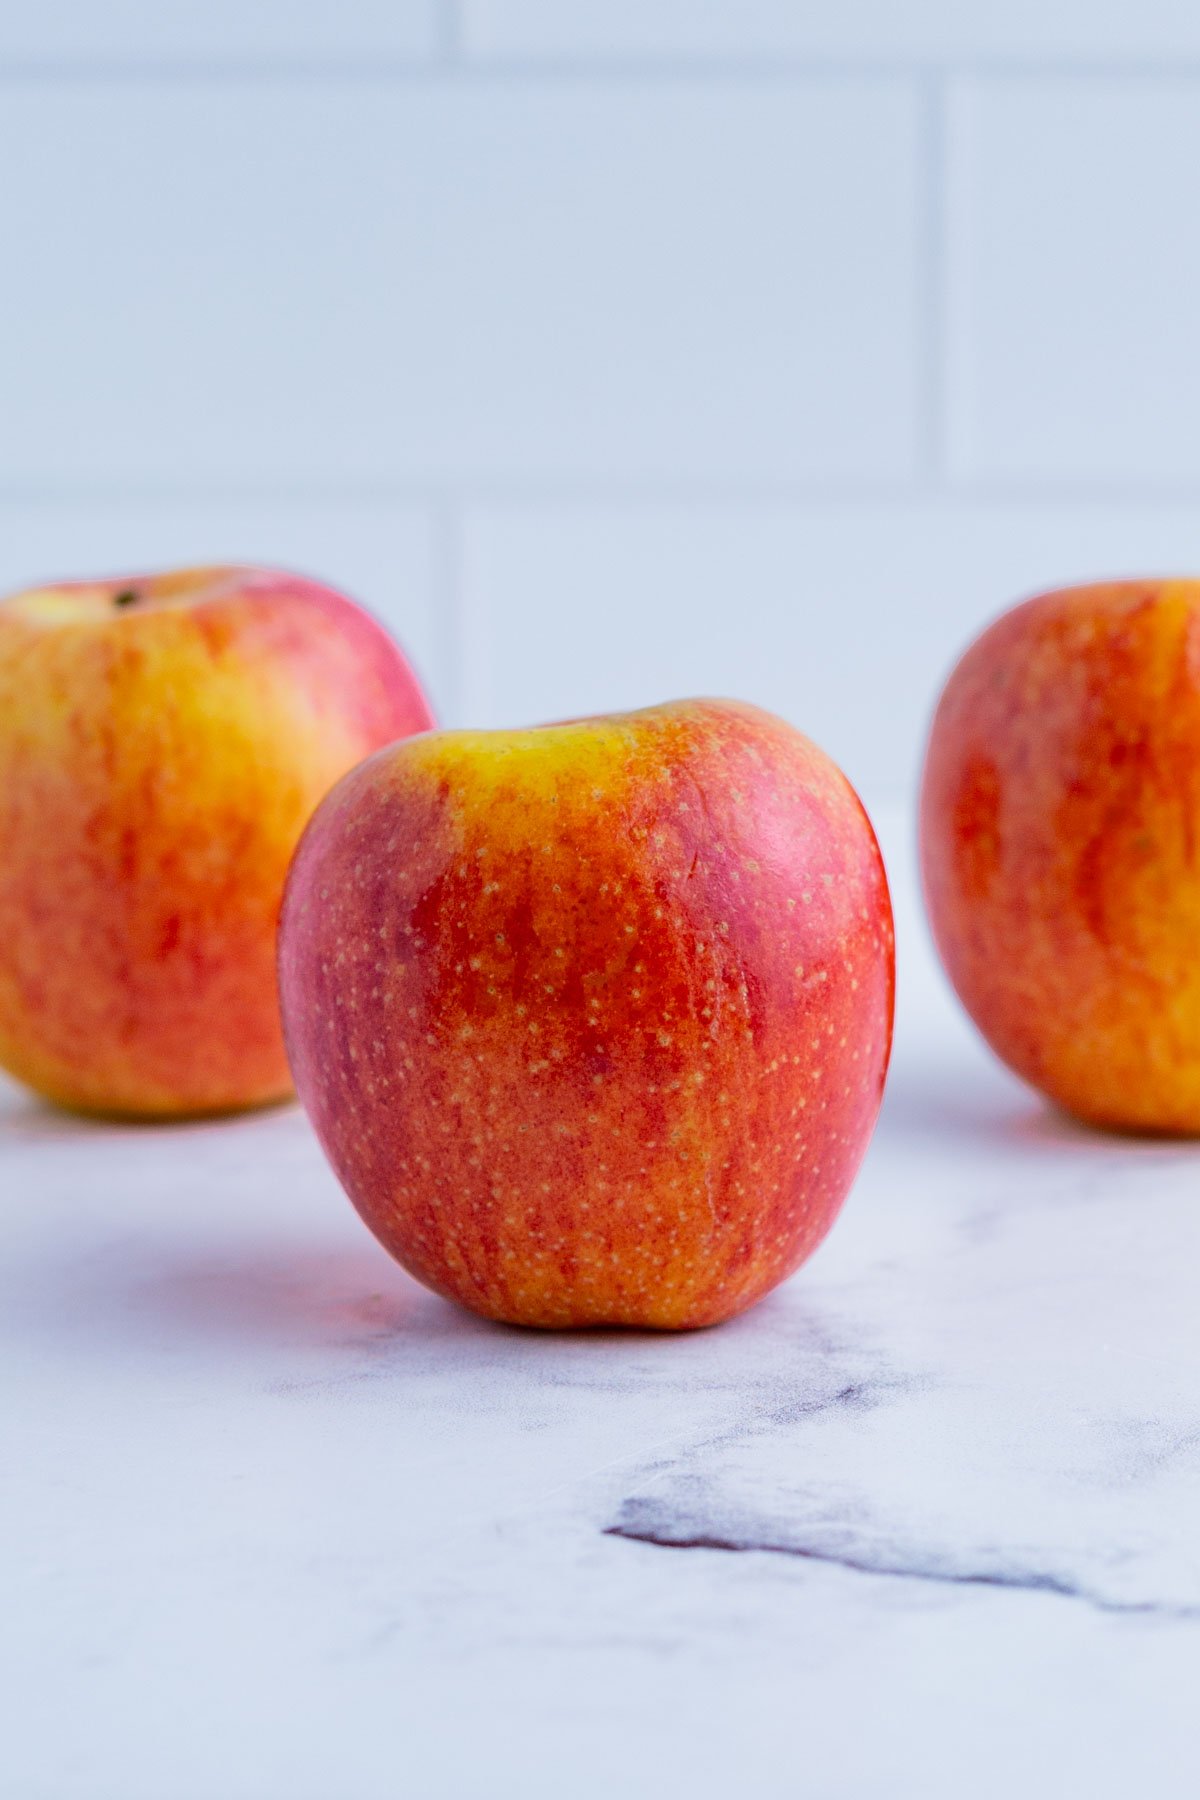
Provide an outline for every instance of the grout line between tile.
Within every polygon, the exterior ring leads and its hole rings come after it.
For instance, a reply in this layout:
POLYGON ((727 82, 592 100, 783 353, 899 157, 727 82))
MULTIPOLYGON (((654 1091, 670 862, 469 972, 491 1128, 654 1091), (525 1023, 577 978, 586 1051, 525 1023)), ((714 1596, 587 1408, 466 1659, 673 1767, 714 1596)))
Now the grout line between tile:
POLYGON ((463 39, 460 0, 437 0, 435 16, 436 53, 443 69, 456 69, 460 61, 463 39))
POLYGON ((0 85, 103 82, 238 83, 424 83, 453 81, 474 84, 696 85, 891 82, 959 77, 982 82, 1118 81, 1123 84, 1193 85, 1200 80, 1200 47, 1178 57, 1123 57, 1117 52, 1061 58, 1023 56, 903 55, 734 54, 723 56, 565 56, 471 52, 464 44, 458 0, 439 0, 432 52, 357 53, 338 57, 238 56, 135 58, 0 55, 0 85))
POLYGON ((465 634, 464 629, 462 581, 462 524, 460 510, 452 499, 442 498, 431 506, 432 558, 432 595, 434 610, 434 637, 437 668, 434 674, 438 689, 440 723, 454 725, 461 719, 464 699, 465 634))
POLYGON ((919 280, 922 305, 919 356, 923 434, 923 467, 927 480, 936 486, 946 480, 947 369, 945 348, 946 316, 946 82, 942 74, 930 74, 921 82, 921 223, 919 235, 919 280))
POLYGON ((174 485, 62 483, 28 484, 0 482, 0 508, 52 511, 76 507, 165 509, 234 506, 410 507, 459 524, 470 511, 530 511, 738 509, 885 508, 930 507, 949 511, 980 507, 1171 507, 1200 505, 1200 478, 1151 480, 991 477, 933 479, 924 476, 892 482, 867 480, 651 481, 625 483, 612 480, 565 482, 474 480, 435 489, 417 482, 346 487, 332 483, 218 485, 199 481, 174 485))

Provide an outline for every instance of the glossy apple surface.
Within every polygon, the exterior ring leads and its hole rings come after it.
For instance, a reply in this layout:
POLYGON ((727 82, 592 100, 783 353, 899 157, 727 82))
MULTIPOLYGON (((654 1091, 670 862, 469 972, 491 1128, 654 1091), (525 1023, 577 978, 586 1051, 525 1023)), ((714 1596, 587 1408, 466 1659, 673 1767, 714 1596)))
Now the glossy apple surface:
POLYGON ((386 742, 432 723, 427 704, 401 650, 352 602, 318 583, 270 571, 229 566, 32 590, 0 602, 0 1066, 54 1101, 85 1110, 165 1117, 258 1105, 290 1092, 274 976, 275 934, 285 872, 302 828, 323 795, 354 763, 386 742))
POLYGON ((279 941, 284 1023, 298 1089, 337 1173, 367 1224, 405 1267, 429 1286, 492 1318, 530 1325, 700 1326, 732 1316, 765 1293, 807 1257, 831 1225, 861 1159, 878 1110, 890 1046, 893 992, 892 918, 884 870, 869 822, 843 775, 813 744, 774 716, 731 702, 698 701, 518 732, 438 732, 382 751, 339 784, 308 827, 290 874, 279 941))
POLYGON ((972 1018, 1005 1063, 1064 1108, 1106 1127, 1189 1132, 1200 1130, 1200 581, 1150 580, 1087 586, 1041 595, 1005 615, 968 650, 945 689, 933 723, 923 784, 921 834, 923 873, 930 919, 945 967, 972 1018))

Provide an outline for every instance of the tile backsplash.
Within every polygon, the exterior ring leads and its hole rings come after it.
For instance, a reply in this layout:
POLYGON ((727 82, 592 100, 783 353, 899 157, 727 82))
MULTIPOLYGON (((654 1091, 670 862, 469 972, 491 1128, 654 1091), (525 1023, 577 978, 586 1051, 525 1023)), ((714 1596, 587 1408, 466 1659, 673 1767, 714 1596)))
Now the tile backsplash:
POLYGON ((813 733, 876 801, 911 790, 926 713, 949 661, 989 614, 1033 587, 1104 574, 1200 569, 1200 331, 1200 9, 1167 0, 1014 0, 1012 5, 848 0, 834 8, 772 0, 259 0, 165 7, 150 0, 43 0, 37 8, 0 3, 0 581, 9 588, 42 577, 230 556, 290 563, 343 582, 411 646, 447 721, 506 724, 713 690, 762 701, 813 733))

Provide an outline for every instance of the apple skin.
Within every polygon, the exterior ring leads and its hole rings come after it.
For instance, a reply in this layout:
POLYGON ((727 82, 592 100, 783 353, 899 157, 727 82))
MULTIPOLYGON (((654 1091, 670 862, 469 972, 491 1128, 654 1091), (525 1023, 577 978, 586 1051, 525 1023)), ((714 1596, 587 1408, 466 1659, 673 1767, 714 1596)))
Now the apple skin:
POLYGON ((301 832, 318 801, 347 769, 386 742, 432 723, 427 703, 401 651, 363 611, 333 590, 296 576, 235 565, 32 590, 0 602, 0 1066, 48 1098, 79 1111, 169 1117, 236 1109, 278 1100, 291 1092, 275 985, 275 934, 286 869, 301 832))
POLYGON ((1016 1072, 1063 1108, 1096 1125, 1184 1134, 1200 1131, 1200 580, 1143 580, 1086 586, 1040 595, 1006 614, 974 643, 952 674, 935 714, 924 773, 920 850, 928 911, 941 957, 963 1004, 997 1054, 1016 1072))
POLYGON ((890 1051, 894 980, 892 914, 882 860, 863 808, 838 768, 788 724, 746 705, 703 700, 522 731, 439 732, 382 750, 337 786, 308 826, 289 877, 279 938, 284 1025, 298 1090, 336 1172, 369 1228, 412 1275, 488 1318, 537 1327, 608 1325, 677 1328, 711 1325, 744 1309, 798 1267, 831 1227, 876 1121, 890 1051))

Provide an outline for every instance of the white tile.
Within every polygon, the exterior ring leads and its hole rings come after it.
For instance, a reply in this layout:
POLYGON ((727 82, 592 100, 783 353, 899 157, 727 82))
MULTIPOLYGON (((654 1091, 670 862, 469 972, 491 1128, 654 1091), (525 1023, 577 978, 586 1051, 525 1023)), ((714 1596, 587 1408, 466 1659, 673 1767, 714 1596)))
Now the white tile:
POLYGON ((532 83, 508 78, 461 83, 79 84, 9 88, 0 107, 0 234, 7 276, 0 293, 0 482, 120 481, 534 481, 902 477, 911 469, 916 431, 916 115, 903 83, 532 83))
POLYGON ((1149 484, 1200 479, 1200 346, 1195 301, 1200 276, 1200 82, 1041 81, 965 83, 953 99, 950 118, 949 420, 953 468, 965 477, 1149 484))
POLYGON ((376 56, 410 57, 430 53, 437 41, 439 0, 25 0, 25 4, 11 2, 0 8, 0 63, 45 60, 124 66, 210 59, 226 63, 240 58, 279 62, 376 56))
POLYGON ((944 677, 962 649, 992 615, 1037 589, 1111 575, 1200 570, 1200 514, 1188 507, 948 505, 723 509, 706 511, 578 508, 561 512, 483 511, 471 519, 466 539, 464 716, 482 724, 511 725, 648 704, 689 694, 723 694, 754 701, 790 719, 829 750, 873 804, 913 791, 929 713, 944 677))
POLYGON ((1009 0, 1002 6, 986 0, 843 0, 834 5, 801 4, 798 0, 536 0, 463 0, 464 34, 467 48, 480 56, 559 57, 727 57, 784 54, 949 57, 1004 55, 1078 56, 1091 59, 1124 54, 1158 55, 1200 50, 1200 9, 1186 0, 1009 0))
POLYGON ((56 578, 84 578, 206 563, 246 561, 288 568, 329 582, 366 606, 403 645, 428 688, 435 707, 444 712, 453 677, 443 650, 445 634, 438 612, 430 526, 417 509, 381 504, 246 499, 178 502, 0 502, 0 594, 56 578))

